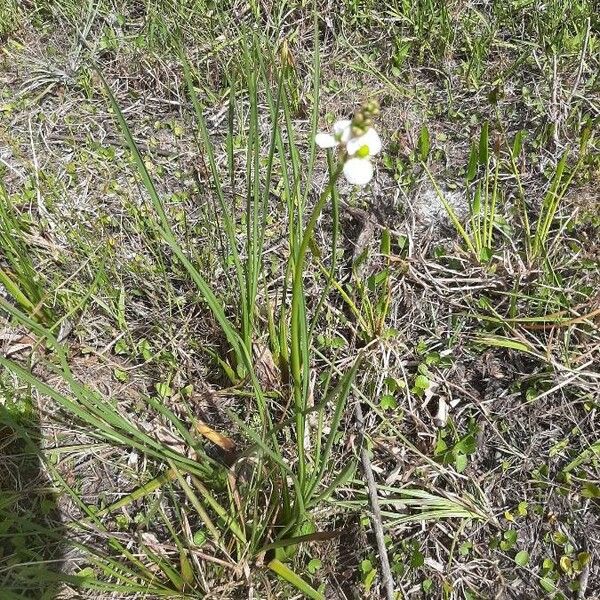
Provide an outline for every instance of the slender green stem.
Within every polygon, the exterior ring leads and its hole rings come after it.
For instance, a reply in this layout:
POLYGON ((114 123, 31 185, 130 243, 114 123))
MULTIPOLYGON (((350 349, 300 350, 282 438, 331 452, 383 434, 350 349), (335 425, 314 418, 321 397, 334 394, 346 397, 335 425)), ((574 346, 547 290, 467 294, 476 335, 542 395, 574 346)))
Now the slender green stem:
POLYGON ((342 171, 343 165, 341 161, 333 173, 327 186, 320 196, 311 214, 307 224, 297 253, 294 257, 294 268, 292 285, 291 332, 291 355, 290 359, 293 384, 294 405, 296 413, 296 434, 298 454, 298 478, 302 488, 305 478, 305 459, 304 444, 305 418, 302 413, 305 408, 306 399, 303 393, 304 386, 307 382, 303 381, 302 370, 302 362, 309 359, 302 351, 306 340, 302 340, 302 331, 306 332, 306 316, 304 308, 303 273, 307 250, 319 217, 326 203, 333 191, 336 183, 342 171))
MULTIPOLYGON (((330 267, 324 288, 321 294, 315 310, 312 322, 309 331, 309 339, 312 338, 312 334, 316 325, 322 307, 331 289, 332 283, 335 279, 335 271, 337 264, 337 248, 339 233, 339 195, 335 185, 332 189, 332 234, 330 267)), ((333 158, 331 152, 328 152, 327 159, 329 177, 333 177, 334 169, 333 158)))
POLYGON ((499 166, 500 162, 499 157, 497 157, 495 166, 493 190, 490 205, 490 209, 486 225, 487 231, 487 236, 486 247, 492 250, 492 240, 495 217, 496 206, 498 190, 499 174, 499 166))

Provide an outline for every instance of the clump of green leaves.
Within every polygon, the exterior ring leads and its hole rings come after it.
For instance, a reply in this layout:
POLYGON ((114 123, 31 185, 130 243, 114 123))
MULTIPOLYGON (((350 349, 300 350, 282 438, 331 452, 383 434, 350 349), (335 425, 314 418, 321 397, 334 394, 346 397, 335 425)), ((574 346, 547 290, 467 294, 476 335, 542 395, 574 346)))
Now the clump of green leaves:
POLYGON ((3 185, 0 182, 0 246, 3 251, 3 257, 9 267, 7 268, 0 264, 0 282, 17 304, 31 316, 41 322, 48 324, 52 323, 52 313, 47 304, 44 284, 32 261, 27 245, 23 240, 26 230, 26 225, 20 217, 3 185))
POLYGON ((477 448, 477 426, 475 422, 471 420, 467 433, 459 437, 451 428, 439 429, 434 454, 441 463, 453 465, 459 474, 467 468, 469 456, 476 452, 477 448))
POLYGON ((568 162, 571 154, 565 150, 549 177, 548 188, 542 199, 540 210, 536 220, 532 224, 530 200, 526 198, 517 163, 524 146, 524 132, 518 132, 510 145, 507 140, 503 147, 500 141, 506 135, 499 122, 495 142, 491 141, 490 123, 484 121, 478 142, 472 145, 466 170, 465 187, 470 213, 467 228, 463 225, 451 204, 445 198, 423 159, 422 164, 456 231, 475 260, 483 264, 491 262, 494 256, 500 252, 502 237, 518 236, 528 264, 542 260, 549 245, 550 236, 558 209, 580 167, 586 160, 592 137, 592 122, 587 122, 582 129, 575 161, 571 166, 568 162), (510 229, 503 213, 506 209, 503 200, 506 191, 499 183, 509 176, 516 184, 516 211, 522 228, 518 233, 510 229))
MULTIPOLYGON (((304 273, 311 248, 316 251, 314 232, 326 202, 336 202, 335 184, 343 166, 330 164, 330 183, 309 212, 306 203, 314 155, 310 159, 309 175, 301 166, 286 90, 289 65, 281 69, 274 91, 263 62, 264 49, 253 35, 243 41, 240 73, 231 72, 229 102, 228 169, 234 169, 232 155, 237 98, 241 95, 249 105, 249 120, 243 122, 246 144, 246 187, 242 214, 228 200, 222 171, 217 159, 190 63, 180 54, 184 80, 198 131, 200 153, 205 157, 217 203, 215 214, 220 223, 222 269, 228 274, 231 287, 223 292, 212 287, 192 252, 180 243, 168 210, 154 179, 161 174, 153 170, 134 140, 125 117, 108 84, 104 84, 109 104, 127 145, 138 178, 147 193, 157 219, 153 232, 196 287, 197 294, 220 328, 229 349, 223 354, 209 351, 228 379, 251 401, 255 417, 250 423, 231 410, 227 412, 232 424, 246 441, 245 453, 255 458, 250 476, 228 480, 227 466, 211 457, 202 443, 169 407, 167 400, 176 393, 170 377, 158 381, 155 395, 147 399, 150 408, 169 423, 184 445, 197 457, 195 461, 132 424, 116 407, 77 382, 70 368, 67 352, 50 330, 4 300, 1 306, 17 321, 45 340, 54 353, 57 369, 69 389, 69 393, 58 392, 18 364, 0 357, 2 366, 55 401, 99 437, 140 451, 168 470, 140 490, 142 496, 162 486, 176 487, 185 499, 190 518, 203 523, 205 534, 225 560, 265 561, 270 570, 310 598, 324 597, 288 565, 301 542, 319 539, 311 513, 354 473, 356 463, 351 459, 334 475, 329 460, 342 432, 341 425, 350 391, 361 362, 360 357, 341 374, 332 366, 321 373, 322 386, 313 391, 311 376, 314 360, 314 318, 308 311, 304 287, 304 273), (282 301, 276 307, 268 304, 266 329, 258 314, 261 302, 264 246, 275 165, 279 164, 287 212, 290 255, 284 267, 282 301), (266 337, 273 360, 283 374, 280 391, 268 394, 257 372, 256 345, 266 337), (266 101, 272 126, 265 156, 258 118, 259 92, 266 101), (284 407, 289 393, 288 407, 276 424, 268 402, 275 395, 284 407), (283 448, 291 440, 294 446, 293 460, 283 448), (315 419, 310 435, 307 422, 309 411, 315 419), (291 306, 285 299, 291 294, 291 306)), ((179 562, 164 561, 147 544, 142 550, 162 574, 150 589, 186 590, 197 581, 185 541, 165 516, 173 545, 178 549, 179 562)), ((144 358, 152 355, 152 346, 124 338, 116 351, 144 358)), ((313 134, 316 130, 319 88, 318 31, 315 27, 313 134)), ((373 307, 371 323, 380 329, 388 307, 384 293, 373 307)), ((119 561, 124 574, 144 568, 125 552, 119 561)), ((115 317, 121 329, 126 330, 123 296, 116 301, 115 317)), ((127 373, 117 369, 114 376, 123 381, 127 373)), ((132 577, 124 575, 122 580, 131 590, 132 577)), ((216 432, 208 432, 209 439, 223 441, 216 432)), ((321 305, 329 290, 327 284, 317 305, 321 305)), ((125 502, 141 497, 135 492, 125 502)))

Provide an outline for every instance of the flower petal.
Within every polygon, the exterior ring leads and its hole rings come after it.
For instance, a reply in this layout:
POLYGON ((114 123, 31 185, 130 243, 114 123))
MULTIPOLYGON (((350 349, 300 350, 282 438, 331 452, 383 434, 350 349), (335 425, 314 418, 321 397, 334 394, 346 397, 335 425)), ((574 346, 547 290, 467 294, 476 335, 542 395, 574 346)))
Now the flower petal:
POLYGON ((333 131, 336 138, 342 143, 347 143, 351 136, 351 129, 352 121, 344 119, 336 121, 333 126, 333 131))
POLYGON ((326 133, 320 132, 315 135, 315 141, 316 145, 323 149, 332 148, 338 145, 338 142, 333 135, 326 133))
POLYGON ((362 136, 355 137, 348 141, 347 146, 347 151, 349 155, 353 155, 357 153, 359 149, 365 146, 368 148, 368 155, 372 156, 380 152, 382 147, 381 139, 375 130, 376 129, 370 128, 362 136))
POLYGON ((382 143, 380 137, 377 132, 374 128, 369 128, 366 133, 361 137, 365 138, 363 143, 369 147, 369 155, 373 156, 377 154, 381 151, 382 147, 382 143))
POLYGON ((343 170, 344 176, 350 184, 364 186, 372 179, 374 170, 373 166, 368 158, 350 158, 344 165, 343 170))
POLYGON ((360 148, 364 145, 362 141, 364 136, 353 137, 355 138, 350 139, 346 146, 346 149, 349 155, 353 155, 357 153, 360 148))

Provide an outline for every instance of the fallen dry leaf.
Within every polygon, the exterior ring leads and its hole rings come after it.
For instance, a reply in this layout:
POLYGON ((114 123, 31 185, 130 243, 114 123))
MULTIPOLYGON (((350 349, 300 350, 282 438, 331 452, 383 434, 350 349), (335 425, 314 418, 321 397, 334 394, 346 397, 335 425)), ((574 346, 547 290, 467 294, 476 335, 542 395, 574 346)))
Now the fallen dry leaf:
POLYGON ((196 431, 201 435, 227 452, 231 452, 235 450, 235 442, 231 439, 219 433, 214 430, 201 420, 197 420, 195 426, 196 431))

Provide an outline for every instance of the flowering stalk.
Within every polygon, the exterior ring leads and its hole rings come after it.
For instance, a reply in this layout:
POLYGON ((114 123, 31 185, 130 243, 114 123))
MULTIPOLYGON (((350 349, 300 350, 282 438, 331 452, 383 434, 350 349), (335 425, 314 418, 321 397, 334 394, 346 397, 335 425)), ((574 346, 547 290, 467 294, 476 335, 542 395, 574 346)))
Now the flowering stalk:
MULTIPOLYGON (((316 144, 323 148, 340 147, 340 161, 333 171, 326 188, 321 194, 311 213, 305 228, 300 245, 294 259, 292 286, 291 335, 290 367, 293 383, 293 397, 296 416, 296 430, 298 454, 298 480, 301 488, 306 490, 306 462, 304 444, 306 400, 308 396, 308 348, 309 344, 306 317, 301 305, 304 301, 303 274, 308 248, 318 220, 341 174, 351 183, 357 185, 366 185, 373 177, 373 167, 370 158, 380 152, 382 145, 379 136, 372 126, 372 119, 379 113, 379 106, 374 100, 365 104, 355 115, 352 120, 344 120, 336 122, 333 127, 333 134, 319 133, 315 139, 316 144)), ((302 514, 296 514, 297 521, 302 518, 302 514)), ((297 507, 300 512, 303 507, 297 507)))

